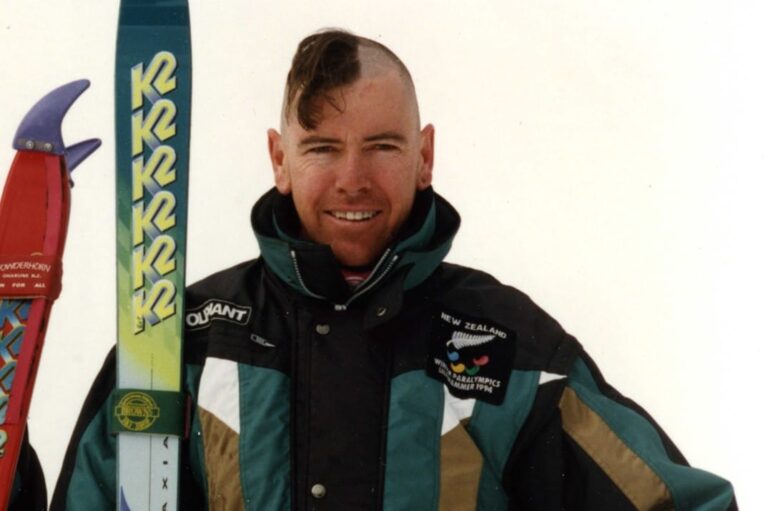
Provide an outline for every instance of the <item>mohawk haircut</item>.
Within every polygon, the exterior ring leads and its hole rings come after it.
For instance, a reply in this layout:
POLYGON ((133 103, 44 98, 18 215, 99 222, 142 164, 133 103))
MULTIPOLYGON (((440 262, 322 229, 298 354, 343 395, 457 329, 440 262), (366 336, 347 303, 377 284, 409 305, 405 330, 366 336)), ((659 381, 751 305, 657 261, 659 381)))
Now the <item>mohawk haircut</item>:
POLYGON ((359 46, 371 48, 379 51, 393 63, 409 84, 413 86, 411 75, 405 65, 389 48, 378 42, 338 29, 327 29, 308 36, 299 43, 287 78, 283 114, 283 118, 288 121, 292 109, 295 103, 298 123, 306 130, 313 130, 320 121, 321 106, 316 100, 322 97, 339 112, 344 110, 329 93, 334 89, 354 83, 361 75, 361 63, 359 57, 359 46))

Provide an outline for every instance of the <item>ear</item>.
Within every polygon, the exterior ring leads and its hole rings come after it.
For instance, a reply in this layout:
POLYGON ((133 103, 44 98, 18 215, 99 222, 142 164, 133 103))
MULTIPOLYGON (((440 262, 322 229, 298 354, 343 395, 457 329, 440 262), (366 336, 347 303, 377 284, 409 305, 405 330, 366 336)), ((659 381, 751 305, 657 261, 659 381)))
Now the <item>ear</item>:
POLYGON ((420 153, 420 167, 417 179, 417 190, 423 190, 429 187, 432 182, 432 172, 434 160, 434 134, 435 130, 433 124, 429 124, 422 129, 420 136, 421 140, 420 153))
POLYGON ((268 136, 268 149, 272 165, 275 183, 278 190, 281 194, 286 195, 291 192, 290 176, 285 166, 285 154, 282 137, 279 132, 273 129, 269 129, 267 134, 268 136))

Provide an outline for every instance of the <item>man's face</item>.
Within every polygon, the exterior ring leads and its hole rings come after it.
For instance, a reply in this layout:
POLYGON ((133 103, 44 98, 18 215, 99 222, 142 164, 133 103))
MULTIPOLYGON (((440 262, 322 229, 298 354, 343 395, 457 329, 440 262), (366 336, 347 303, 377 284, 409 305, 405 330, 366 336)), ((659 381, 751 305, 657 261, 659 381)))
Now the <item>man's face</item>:
POLYGON ((410 212, 416 191, 426 189, 431 183, 434 129, 430 124, 420 132, 414 94, 394 69, 376 73, 365 73, 354 83, 331 92, 334 102, 342 108, 341 113, 321 98, 322 114, 316 128, 308 131, 301 127, 293 111, 282 135, 273 130, 269 130, 269 148, 278 190, 283 194, 291 194, 302 225, 302 236, 318 243, 330 245, 337 260, 344 266, 363 266, 372 264, 392 240, 410 212))

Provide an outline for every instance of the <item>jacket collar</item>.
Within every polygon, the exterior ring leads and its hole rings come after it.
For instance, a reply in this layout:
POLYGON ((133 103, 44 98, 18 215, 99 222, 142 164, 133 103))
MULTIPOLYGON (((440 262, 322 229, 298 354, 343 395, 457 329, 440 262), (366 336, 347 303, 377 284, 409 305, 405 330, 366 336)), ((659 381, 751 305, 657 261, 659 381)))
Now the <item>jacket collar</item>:
POLYGON ((274 188, 262 196, 252 208, 251 221, 264 260, 271 271, 286 284, 303 295, 328 301, 340 308, 344 308, 361 296, 390 282, 396 282, 401 291, 412 288, 424 281, 439 265, 450 249, 451 244, 460 224, 460 217, 453 207, 430 188, 417 194, 412 212, 394 243, 380 257, 369 277, 351 294, 341 274, 341 269, 329 246, 319 244, 298 238, 300 224, 290 196, 283 196, 274 188))

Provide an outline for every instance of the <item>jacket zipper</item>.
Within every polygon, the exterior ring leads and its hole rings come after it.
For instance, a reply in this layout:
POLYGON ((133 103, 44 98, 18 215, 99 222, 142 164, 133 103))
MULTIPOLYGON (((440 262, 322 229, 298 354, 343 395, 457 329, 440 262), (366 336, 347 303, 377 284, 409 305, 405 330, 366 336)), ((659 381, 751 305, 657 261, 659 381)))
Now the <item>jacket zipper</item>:
MULTIPOLYGON (((380 274, 373 279, 379 269, 392 251, 391 249, 387 249, 378 262, 367 279, 361 284, 362 288, 357 292, 344 304, 334 304, 335 311, 345 311, 353 301, 371 289, 386 276, 399 259, 399 255, 394 255, 385 268, 380 274)), ((295 273, 298 281, 303 291, 311 297, 321 299, 326 299, 326 298, 311 291, 306 285, 299 268, 296 252, 292 249, 290 253, 295 273)))
MULTIPOLYGON (((356 293, 344 304, 339 304, 335 305, 335 310, 340 311, 346 310, 350 303, 371 289, 386 276, 399 259, 399 255, 394 255, 385 268, 373 281, 366 285, 367 280, 362 284, 366 286, 356 293)), ((382 257, 369 278, 370 279, 374 275, 376 270, 386 258, 386 257, 391 251, 389 248, 382 257)))
POLYGON ((325 299, 323 296, 316 294, 309 290, 304 281, 301 275, 295 251, 291 249, 290 254, 292 259, 294 270, 296 274, 298 281, 305 293, 314 298, 325 299))

